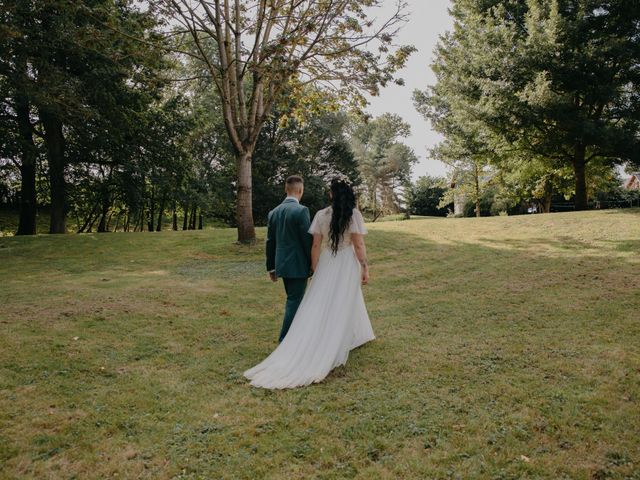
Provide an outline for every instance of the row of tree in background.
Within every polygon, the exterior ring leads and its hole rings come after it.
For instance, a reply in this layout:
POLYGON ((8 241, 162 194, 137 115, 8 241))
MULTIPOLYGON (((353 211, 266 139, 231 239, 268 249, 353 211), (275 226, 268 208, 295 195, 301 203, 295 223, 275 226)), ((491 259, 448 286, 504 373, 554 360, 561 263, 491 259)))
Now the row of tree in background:
MULTIPOLYGON (((302 1, 298 2, 162 0, 141 3, 125 0, 10 2, 3 3, 1 23, 0 76, 2 126, 0 186, 4 203, 20 204, 19 235, 36 233, 36 206, 46 205, 50 214, 50 233, 68 232, 67 218, 76 219, 77 231, 116 229, 158 230, 169 211, 176 229, 180 213, 188 226, 204 215, 238 227, 238 241, 254 241, 254 213, 260 222, 266 217, 266 208, 279 198, 284 177, 292 171, 306 176, 308 193, 318 205, 325 202, 323 186, 336 171, 358 180, 361 172, 346 138, 369 135, 340 107, 364 105, 363 93, 374 93, 393 78, 414 48, 391 46, 395 34, 406 15, 401 1, 396 12, 382 21, 368 15, 382 0, 302 1)), ((390 183, 407 180, 409 167, 394 176, 377 157, 363 174, 377 175, 370 188, 387 191, 390 183)), ((388 157, 393 139, 378 147, 388 157)), ((403 162, 413 162, 413 153, 403 162)))
POLYGON ((498 195, 498 210, 507 211, 524 200, 533 201, 542 211, 549 212, 554 197, 572 197, 575 209, 584 209, 600 195, 615 195, 620 182, 614 174, 618 165, 635 172, 640 164, 640 2, 633 0, 608 1, 588 0, 453 0, 451 12, 454 18, 454 29, 442 37, 437 47, 433 67, 438 82, 425 91, 414 91, 415 106, 445 138, 431 153, 452 168, 451 182, 458 194, 473 200, 477 216, 482 214, 485 198, 498 195))
POLYGON ((358 189, 360 206, 371 219, 402 212, 423 215, 483 215, 547 210, 569 198, 579 210, 593 200, 628 201, 630 195, 621 189, 615 166, 639 169, 640 4, 634 1, 454 0, 455 29, 441 38, 433 66, 438 82, 428 90, 414 92, 415 106, 445 139, 430 153, 451 167, 451 177, 410 180, 416 155, 403 141, 411 127, 392 113, 369 119, 362 114, 363 96, 392 81, 414 48, 391 46, 398 26, 407 18, 401 1, 395 14, 380 24, 370 12, 382 1, 352 0, 284 2, 246 1, 150 1, 141 8, 128 0, 10 2, 0 12, 0 203, 20 209, 18 234, 35 234, 37 208, 45 207, 50 216, 49 233, 126 230, 130 231, 201 228, 205 219, 237 227, 240 242, 254 241, 254 223, 263 224, 269 209, 281 199, 284 178, 294 172, 306 178, 305 203, 314 211, 326 205, 326 181, 337 173, 350 177, 358 189))
MULTIPOLYGON (((564 185, 551 195, 540 198, 521 192, 521 187, 515 187, 504 181, 503 177, 498 171, 481 175, 478 180, 479 192, 472 176, 468 177, 466 183, 459 183, 459 177, 448 178, 423 176, 413 183, 408 191, 408 213, 415 215, 432 216, 455 216, 459 217, 505 215, 514 215, 532 213, 559 212, 575 209, 573 198, 573 175, 568 171, 563 179, 564 185)), ((624 180, 614 172, 608 171, 596 179, 589 178, 588 184, 591 208, 617 208, 640 207, 640 173, 638 172, 624 180)))

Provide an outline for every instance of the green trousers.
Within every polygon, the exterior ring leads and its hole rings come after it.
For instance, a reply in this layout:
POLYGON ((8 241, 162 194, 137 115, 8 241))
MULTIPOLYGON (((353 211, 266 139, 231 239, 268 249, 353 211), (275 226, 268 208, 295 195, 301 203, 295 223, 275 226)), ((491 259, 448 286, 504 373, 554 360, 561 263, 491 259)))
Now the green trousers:
POLYGON ((287 296, 283 323, 279 338, 279 342, 282 342, 288 331, 304 295, 307 284, 307 278, 283 278, 284 285, 287 296))

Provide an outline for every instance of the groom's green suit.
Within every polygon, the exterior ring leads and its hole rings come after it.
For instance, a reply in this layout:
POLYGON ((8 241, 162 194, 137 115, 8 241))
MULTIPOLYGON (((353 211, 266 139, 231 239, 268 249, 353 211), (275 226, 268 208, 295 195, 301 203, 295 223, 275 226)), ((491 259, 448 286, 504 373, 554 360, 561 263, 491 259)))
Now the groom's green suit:
POLYGON ((283 323, 279 338, 279 342, 283 340, 291 324, 305 292, 308 278, 310 274, 310 256, 312 237, 308 232, 310 225, 310 214, 308 208, 299 204, 295 198, 289 197, 269 213, 266 247, 266 267, 269 272, 275 271, 275 276, 283 278, 287 298, 283 323))

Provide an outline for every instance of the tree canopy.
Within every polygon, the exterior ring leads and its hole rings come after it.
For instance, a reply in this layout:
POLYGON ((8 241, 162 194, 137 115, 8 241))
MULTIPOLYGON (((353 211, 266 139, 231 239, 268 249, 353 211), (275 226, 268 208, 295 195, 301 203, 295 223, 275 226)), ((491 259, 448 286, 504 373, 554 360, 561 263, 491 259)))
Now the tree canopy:
POLYGON ((531 172, 527 162, 535 162, 546 167, 537 169, 549 182, 542 190, 554 187, 551 172, 567 167, 573 170, 575 209, 586 209, 588 200, 588 165, 595 160, 600 164, 616 165, 638 161, 640 121, 639 85, 640 41, 638 26, 640 19, 640 3, 632 1, 608 2, 589 0, 529 0, 525 2, 470 0, 458 0, 453 2, 454 30, 441 38, 433 67, 438 79, 437 84, 426 91, 414 93, 416 106, 446 138, 436 149, 436 157, 453 162, 491 163, 512 171, 519 165, 531 172))
POLYGON ((403 66, 413 47, 408 46, 394 47, 392 42, 398 27, 406 18, 404 2, 398 2, 397 12, 379 24, 371 14, 371 9, 381 4, 383 0, 303 0, 295 2, 256 0, 217 0, 213 3, 203 0, 154 0, 152 4, 178 26, 175 33, 185 35, 196 48, 186 49, 175 47, 174 51, 203 62, 221 100, 223 119, 236 159, 237 212, 238 240, 249 244, 255 240, 252 200, 252 158, 260 132, 275 106, 288 94, 294 93, 289 87, 293 84, 329 89, 339 101, 362 101, 362 92, 377 93, 379 87, 394 79, 394 73, 403 66))

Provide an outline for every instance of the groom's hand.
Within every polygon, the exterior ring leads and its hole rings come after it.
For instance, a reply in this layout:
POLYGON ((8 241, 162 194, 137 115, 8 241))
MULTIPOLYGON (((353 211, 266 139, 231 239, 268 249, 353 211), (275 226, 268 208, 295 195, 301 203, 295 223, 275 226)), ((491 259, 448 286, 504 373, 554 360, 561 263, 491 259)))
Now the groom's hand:
POLYGON ((268 272, 269 274, 269 278, 270 278, 272 282, 277 282, 277 277, 275 271, 268 272))

